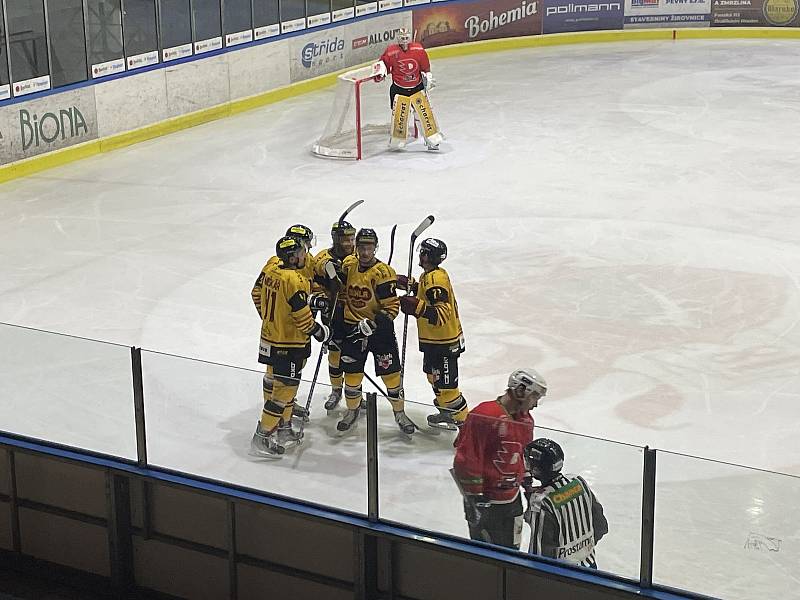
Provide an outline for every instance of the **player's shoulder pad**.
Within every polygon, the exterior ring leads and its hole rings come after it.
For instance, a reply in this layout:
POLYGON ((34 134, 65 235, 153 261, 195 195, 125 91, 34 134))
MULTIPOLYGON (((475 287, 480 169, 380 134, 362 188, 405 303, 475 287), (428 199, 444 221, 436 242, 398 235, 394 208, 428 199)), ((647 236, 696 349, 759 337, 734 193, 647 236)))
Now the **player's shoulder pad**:
POLYGON ((446 270, 440 267, 438 267, 431 272, 431 279, 434 286, 450 287, 450 282, 449 275, 446 270))
POLYGON ((319 263, 318 262, 327 260, 331 258, 331 253, 329 248, 326 248, 322 250, 314 257, 315 262, 319 263))
POLYGON ((425 50, 424 46, 419 42, 411 42, 409 45, 409 50, 425 50))
POLYGON ((377 276, 380 281, 385 281, 390 279, 395 281, 397 276, 395 270, 389 265, 379 260, 373 267, 377 276))

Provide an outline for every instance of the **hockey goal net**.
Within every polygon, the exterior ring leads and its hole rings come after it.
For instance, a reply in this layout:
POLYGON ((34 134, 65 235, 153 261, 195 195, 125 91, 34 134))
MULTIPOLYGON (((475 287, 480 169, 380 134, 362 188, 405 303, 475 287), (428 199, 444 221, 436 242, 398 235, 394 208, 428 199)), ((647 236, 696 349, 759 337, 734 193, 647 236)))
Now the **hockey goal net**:
POLYGON ((375 76, 385 76, 386 72, 382 61, 371 65, 354 69, 340 75, 337 80, 334 101, 326 126, 322 134, 312 148, 313 153, 321 157, 360 160, 365 156, 385 150, 389 142, 391 113, 388 94, 389 88, 388 80, 379 83, 374 80, 375 76))

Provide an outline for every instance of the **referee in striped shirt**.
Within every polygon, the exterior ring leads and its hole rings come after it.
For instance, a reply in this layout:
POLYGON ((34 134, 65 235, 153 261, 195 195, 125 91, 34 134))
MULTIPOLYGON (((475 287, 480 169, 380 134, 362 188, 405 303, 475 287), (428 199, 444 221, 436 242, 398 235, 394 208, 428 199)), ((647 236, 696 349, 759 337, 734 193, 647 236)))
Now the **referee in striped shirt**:
POLYGON ((540 438, 526 445, 524 456, 526 467, 534 479, 542 482, 540 487, 530 488, 529 507, 525 517, 531 528, 529 553, 562 560, 585 567, 597 568, 595 557, 595 545, 608 531, 608 523, 603 513, 603 508, 582 476, 562 474, 564 454, 560 446, 552 440, 540 438))

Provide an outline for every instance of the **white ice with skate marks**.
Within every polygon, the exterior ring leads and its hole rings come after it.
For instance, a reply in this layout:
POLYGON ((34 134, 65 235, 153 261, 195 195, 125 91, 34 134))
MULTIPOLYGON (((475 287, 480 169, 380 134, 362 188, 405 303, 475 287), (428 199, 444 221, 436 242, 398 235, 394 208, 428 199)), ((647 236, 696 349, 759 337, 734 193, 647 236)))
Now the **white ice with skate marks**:
MULTIPOLYGON (((550 382, 550 393, 535 413, 536 424, 799 474, 800 261, 798 61, 800 45, 790 42, 731 41, 617 44, 510 52, 436 62, 433 104, 446 137, 439 154, 427 153, 422 142, 358 163, 315 159, 308 150, 325 122, 326 90, 4 185, 0 213, 0 320, 257 369, 258 320, 247 292, 277 239, 292 222, 307 222, 325 244, 329 225, 354 198, 366 199, 350 220, 377 229, 386 260, 391 224, 399 223, 393 266, 404 273, 409 232, 430 212, 438 218, 427 234, 444 239, 468 346, 460 364, 463 392, 472 406, 499 394, 510 369, 522 364, 535 365, 550 382)), ((315 395, 305 443, 278 461, 255 460, 246 454, 261 404, 261 374, 145 353, 144 362, 150 458, 157 464, 361 512, 366 512, 365 423, 343 438, 334 433, 337 415, 323 415, 324 386, 315 395)), ((660 582, 732 598, 796 594, 798 564, 797 480, 661 455, 657 507, 656 574, 660 582)), ((132 450, 129 367, 112 368, 127 353, 53 348, 35 369, 29 366, 41 353, 16 336, 3 349, 0 414, 5 429, 128 455, 132 450)), ((384 517, 461 536, 467 534, 458 496, 446 470, 452 460, 452 433, 417 435, 410 441, 397 429, 386 401, 379 399, 381 436, 381 512, 384 517)), ((597 547, 600 566, 633 578, 638 570, 641 453, 629 447, 563 436, 567 470, 585 473, 608 511, 612 533, 597 547)), ((406 397, 430 403, 412 322, 409 336, 406 397)), ((408 414, 421 426, 431 408, 408 404, 408 414)), ((311 376, 316 354, 303 372, 311 376)))

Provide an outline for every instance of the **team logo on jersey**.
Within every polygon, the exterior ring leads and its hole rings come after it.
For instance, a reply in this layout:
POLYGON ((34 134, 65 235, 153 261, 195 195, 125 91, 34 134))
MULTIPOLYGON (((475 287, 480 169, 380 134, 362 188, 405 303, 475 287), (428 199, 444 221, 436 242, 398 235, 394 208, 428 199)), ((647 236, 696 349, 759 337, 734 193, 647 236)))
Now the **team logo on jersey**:
POLYGON ((347 294, 352 306, 355 308, 364 308, 373 296, 372 291, 369 287, 353 286, 348 286, 347 294))
POLYGON ((517 465, 520 460, 522 446, 519 442, 507 441, 501 441, 501 445, 496 454, 496 458, 492 461, 499 472, 504 475, 515 475, 518 471, 517 465))
POLYGON ((393 359, 392 354, 377 354, 376 359, 377 363, 380 368, 385 370, 389 368, 393 363, 393 359))

